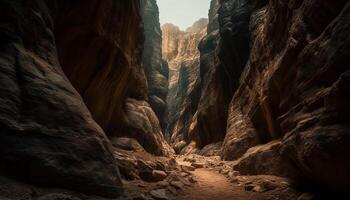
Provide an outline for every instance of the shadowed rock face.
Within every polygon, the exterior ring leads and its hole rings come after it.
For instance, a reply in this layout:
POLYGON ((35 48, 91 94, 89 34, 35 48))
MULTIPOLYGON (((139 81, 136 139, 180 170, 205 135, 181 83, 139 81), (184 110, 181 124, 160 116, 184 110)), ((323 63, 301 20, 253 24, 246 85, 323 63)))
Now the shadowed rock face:
MULTIPOLYGON (((171 138, 171 141, 175 147, 181 143, 189 141, 188 131, 191 125, 192 119, 196 111, 198 102, 200 89, 199 58, 198 44, 205 34, 208 21, 207 19, 200 19, 187 29, 186 32, 181 31, 173 25, 167 24, 162 27, 163 33, 163 56, 168 59, 170 71, 169 95, 167 101, 169 113, 169 123, 166 131, 167 136, 171 138)), ((177 151, 182 149, 176 148, 177 151)))
MULTIPOLYGON (((347 56, 350 52, 350 5, 348 1, 338 1, 334 2, 322 1, 270 1, 265 8, 254 13, 250 24, 251 50, 249 61, 240 80, 239 87, 230 105, 228 121, 228 129, 222 153, 223 157, 227 159, 237 159, 250 147, 276 139, 283 138, 279 152, 285 158, 289 160, 289 164, 298 170, 304 184, 308 179, 312 184, 332 189, 339 192, 348 192, 350 183, 348 178, 350 163, 348 158, 350 150, 349 117, 350 112, 349 97, 349 60, 347 56)), ((259 165, 259 159, 254 159, 247 165, 259 165)))
POLYGON ((143 55, 143 63, 148 84, 148 92, 149 102, 152 108, 157 115, 160 121, 163 130, 165 130, 167 122, 166 107, 166 99, 168 92, 168 75, 169 71, 168 67, 167 62, 162 59, 162 32, 160 27, 159 18, 159 10, 157 4, 155 0, 142 0, 141 2, 142 16, 144 24, 145 35, 145 39, 143 55))
MULTIPOLYGON (((55 31, 60 32, 58 38, 64 37, 64 18, 60 24, 55 23, 63 10, 67 10, 65 16, 72 20, 77 19, 83 19, 84 13, 80 12, 71 12, 78 8, 90 14, 88 7, 95 7, 94 1, 75 3, 52 1, 48 3, 44 1, 4 1, 0 3, 1 21, 0 38, 0 103, 0 151, 1 157, 0 168, 3 173, 31 182, 51 186, 58 186, 106 196, 116 196, 122 192, 118 170, 111 149, 110 143, 103 131, 95 122, 79 94, 70 83, 62 70, 57 54, 55 31)), ((70 51, 69 57, 61 56, 64 64, 72 63, 79 57, 82 63, 87 62, 82 54, 70 51)), ((81 38, 97 41, 98 37, 89 32, 89 36, 81 38)), ((133 12, 128 9, 121 17, 133 16, 133 12)), ((73 38, 79 31, 75 30, 65 39, 73 38)), ((58 41, 58 45, 62 51, 68 47, 58 41)), ((110 4, 117 8, 126 4, 118 2, 120 4, 110 4)), ((75 44, 76 49, 80 49, 78 44, 75 44)), ((86 67, 85 73, 90 72, 86 67)))
POLYGON ((0 72, 0 131, 1 172, 29 182, 50 186, 62 187, 105 196, 118 196, 122 191, 119 173, 114 159, 109 140, 105 133, 110 137, 121 136, 135 137, 149 152, 158 155, 167 155, 172 152, 163 137, 157 117, 147 102, 147 83, 142 63, 143 32, 139 1, 99 1, 95 0, 81 1, 43 1, 1 0, 0 5, 0 72))
POLYGON ((169 154, 170 148, 164 149, 165 144, 159 122, 153 123, 157 117, 152 109, 143 109, 143 106, 149 107, 147 81, 142 64, 142 53, 144 38, 140 6, 138 2, 105 1, 105 2, 92 1, 91 4, 86 4, 62 2, 56 6, 55 23, 55 31, 59 58, 65 72, 70 80, 81 95, 94 118, 105 131, 109 137, 132 137, 138 140, 148 152, 158 155, 169 154), (96 10, 96 3, 99 8, 96 10))

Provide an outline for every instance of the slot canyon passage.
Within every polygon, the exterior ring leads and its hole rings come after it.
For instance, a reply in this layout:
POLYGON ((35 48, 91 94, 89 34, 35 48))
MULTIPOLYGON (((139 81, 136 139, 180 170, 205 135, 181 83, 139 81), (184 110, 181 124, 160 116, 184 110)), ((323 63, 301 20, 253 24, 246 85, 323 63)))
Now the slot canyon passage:
POLYGON ((159 5, 166 0, 52 0, 0 0, 0 200, 105 200, 109 199, 156 200, 344 200, 350 199, 350 0, 208 0, 207 16, 200 18, 186 29, 170 23, 160 24, 159 5))

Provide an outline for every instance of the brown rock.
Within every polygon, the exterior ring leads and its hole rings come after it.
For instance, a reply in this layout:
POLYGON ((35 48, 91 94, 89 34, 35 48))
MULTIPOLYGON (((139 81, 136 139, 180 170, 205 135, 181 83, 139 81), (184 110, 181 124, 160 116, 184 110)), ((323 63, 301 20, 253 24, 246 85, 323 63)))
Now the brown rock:
POLYGON ((130 151, 142 151, 143 149, 143 148, 135 139, 123 137, 112 137, 111 139, 111 143, 112 143, 114 147, 119 148, 130 151))
POLYGON ((156 200, 166 200, 170 199, 168 197, 165 189, 158 189, 156 190, 152 190, 150 193, 151 196, 156 200))
POLYGON ((181 181, 174 181, 170 182, 170 185, 174 186, 176 189, 183 189, 184 185, 181 181))
POLYGON ((276 140, 266 144, 254 147, 248 150, 237 162, 234 166, 233 169, 237 171, 243 175, 260 175, 258 174, 273 175, 287 177, 295 177, 296 173, 294 168, 292 168, 284 158, 282 158, 280 154, 281 142, 280 140, 276 140))
POLYGON ((167 176, 167 173, 163 171, 157 170, 153 170, 152 173, 153 180, 157 182, 158 181, 164 180, 167 176))
POLYGON ((223 157, 229 159, 237 159, 248 149, 258 144, 264 144, 278 138, 283 138, 280 153, 288 160, 288 164, 301 172, 294 180, 302 182, 308 180, 313 185, 319 185, 334 191, 348 193, 350 184, 349 175, 350 162, 347 158, 350 151, 348 117, 350 112, 349 101, 349 59, 345 56, 350 53, 348 36, 350 32, 350 27, 347 19, 350 14, 348 1, 325 2, 308 1, 304 0, 298 2, 288 1, 282 2, 272 1, 264 8, 252 14, 250 24, 252 41, 249 60, 240 79, 240 84, 231 102, 228 121, 228 129, 223 149, 223 157))
POLYGON ((0 168, 3 173, 33 183, 57 187, 63 187, 79 191, 114 197, 119 195, 122 191, 118 169, 111 149, 111 145, 100 125, 104 128, 109 127, 111 121, 116 124, 114 116, 116 107, 121 108, 123 104, 122 94, 126 91, 125 87, 121 90, 115 89, 128 83, 118 84, 116 74, 127 74, 114 71, 129 72, 131 60, 127 60, 140 44, 138 40, 140 19, 137 2, 107 1, 98 1, 94 0, 70 2, 66 1, 40 1, 2 1, 0 10, 2 20, 0 26, 1 43, 0 58, 0 121, 1 125, 0 148, 1 159, 0 168), (133 38, 134 43, 117 46, 115 41, 123 41, 126 33, 128 30, 134 34, 128 34, 128 38, 133 38), (106 83, 106 76, 113 81, 106 83), (97 15, 103 10, 104 16, 97 15), (105 23, 111 20, 115 23, 105 23), (83 100, 78 93, 83 94, 83 100), (120 55, 128 55, 127 58, 120 55))
POLYGON ((204 168, 205 166, 205 164, 203 163, 193 163, 190 165, 198 169, 199 168, 204 168))

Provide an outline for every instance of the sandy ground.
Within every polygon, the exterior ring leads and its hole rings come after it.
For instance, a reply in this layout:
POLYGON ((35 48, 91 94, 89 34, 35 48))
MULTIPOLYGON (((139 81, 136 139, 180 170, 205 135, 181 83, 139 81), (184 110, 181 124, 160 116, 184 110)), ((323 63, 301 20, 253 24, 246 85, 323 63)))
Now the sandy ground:
POLYGON ((179 195, 177 199, 182 200, 189 200, 187 199, 196 200, 227 200, 236 199, 234 200, 243 199, 247 200, 253 198, 252 194, 250 194, 237 187, 234 187, 232 183, 229 182, 227 178, 223 175, 213 170, 202 168, 204 169, 198 169, 193 172, 195 177, 198 182, 192 187, 183 191, 183 195, 179 195))

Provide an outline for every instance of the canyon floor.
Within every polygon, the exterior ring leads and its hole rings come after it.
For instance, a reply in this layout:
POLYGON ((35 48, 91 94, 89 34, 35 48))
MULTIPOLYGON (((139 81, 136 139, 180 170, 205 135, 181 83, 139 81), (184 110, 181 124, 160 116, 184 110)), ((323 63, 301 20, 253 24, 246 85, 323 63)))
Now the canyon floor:
POLYGON ((125 188, 125 196, 119 199, 143 199, 150 200, 154 199, 159 200, 227 200, 231 199, 240 200, 257 200, 282 199, 280 200, 297 199, 301 195, 308 198, 309 194, 302 194, 293 189, 287 179, 273 176, 243 176, 231 170, 234 162, 221 161, 219 157, 214 156, 210 157, 206 157, 193 154, 186 156, 176 156, 176 168, 169 173, 168 177, 163 180, 153 183, 137 180, 124 182, 125 188))

